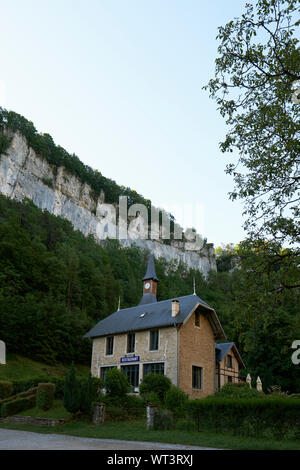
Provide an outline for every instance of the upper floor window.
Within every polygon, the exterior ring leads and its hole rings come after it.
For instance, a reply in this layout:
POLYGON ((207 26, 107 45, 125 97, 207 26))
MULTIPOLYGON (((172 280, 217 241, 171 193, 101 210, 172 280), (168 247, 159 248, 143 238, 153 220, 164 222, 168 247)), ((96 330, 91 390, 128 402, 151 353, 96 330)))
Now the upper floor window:
POLYGON ((200 314, 199 312, 195 312, 195 326, 200 327, 200 314))
POLYGON ((128 333, 127 340, 127 353, 131 353, 135 351, 135 334, 133 333, 129 334, 128 333))
POLYGON ((150 350, 158 350, 159 338, 159 330, 154 330, 150 331, 150 350))
POLYGON ((106 355, 113 355, 114 338, 115 337, 111 336, 106 338, 106 355))
POLYGON ((203 370, 202 367, 192 366, 192 388, 198 389, 202 389, 203 374, 203 370))
POLYGON ((227 355, 227 366, 228 368, 232 368, 233 366, 232 361, 232 357, 231 355, 227 355))

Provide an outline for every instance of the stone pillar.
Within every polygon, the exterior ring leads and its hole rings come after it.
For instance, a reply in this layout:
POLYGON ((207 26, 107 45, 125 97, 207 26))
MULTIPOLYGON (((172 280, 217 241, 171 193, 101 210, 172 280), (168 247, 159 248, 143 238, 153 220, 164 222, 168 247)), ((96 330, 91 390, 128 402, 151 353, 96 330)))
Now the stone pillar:
POLYGON ((262 391, 262 382, 259 376, 258 375, 256 383, 256 387, 258 391, 262 391))
POLYGON ((97 403, 94 405, 93 416, 93 424, 100 425, 104 424, 105 418, 105 410, 106 404, 104 403, 97 403))
POLYGON ((0 364, 6 364, 6 347, 4 341, 0 340, 0 364))
POLYGON ((251 388, 251 377, 249 373, 248 373, 246 378, 246 382, 247 382, 250 388, 251 388))
POLYGON ((157 412, 158 406, 155 404, 148 403, 146 408, 147 414, 147 429, 153 429, 154 427, 154 419, 157 412))

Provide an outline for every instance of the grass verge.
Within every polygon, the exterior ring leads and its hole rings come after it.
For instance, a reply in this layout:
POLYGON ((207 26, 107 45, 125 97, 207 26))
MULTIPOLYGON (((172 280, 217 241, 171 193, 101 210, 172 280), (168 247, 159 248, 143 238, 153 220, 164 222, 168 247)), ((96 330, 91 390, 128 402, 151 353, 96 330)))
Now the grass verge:
POLYGON ((85 421, 72 420, 61 426, 50 428, 26 425, 15 425, 4 423, 0 423, 0 428, 24 430, 33 432, 63 434, 82 437, 114 439, 137 441, 144 441, 190 445, 237 450, 300 450, 300 443, 295 441, 276 441, 272 440, 251 438, 208 432, 186 431, 170 430, 172 431, 148 431, 146 428, 145 420, 140 421, 120 422, 108 422, 101 426, 96 426, 89 422, 85 421))

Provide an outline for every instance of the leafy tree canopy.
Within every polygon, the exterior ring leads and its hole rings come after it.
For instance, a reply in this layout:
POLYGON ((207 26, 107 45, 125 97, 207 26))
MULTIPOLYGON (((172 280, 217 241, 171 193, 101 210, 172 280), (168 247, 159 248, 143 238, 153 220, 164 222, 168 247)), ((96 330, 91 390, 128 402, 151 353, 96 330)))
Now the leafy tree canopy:
POLYGON ((300 61, 299 42, 295 35, 296 28, 299 24, 299 4, 297 0, 258 0, 255 4, 246 2, 245 11, 240 18, 236 18, 219 28, 218 40, 219 44, 214 78, 204 88, 208 89, 212 98, 216 100, 220 112, 230 128, 225 140, 220 144, 221 150, 225 152, 237 150, 238 158, 228 164, 226 172, 234 177, 235 187, 230 195, 231 199, 241 198, 245 203, 245 213, 248 217, 244 225, 250 236, 270 237, 286 244, 299 242, 299 197, 299 162, 300 149, 299 140, 299 105, 292 100, 293 85, 300 77, 300 61))

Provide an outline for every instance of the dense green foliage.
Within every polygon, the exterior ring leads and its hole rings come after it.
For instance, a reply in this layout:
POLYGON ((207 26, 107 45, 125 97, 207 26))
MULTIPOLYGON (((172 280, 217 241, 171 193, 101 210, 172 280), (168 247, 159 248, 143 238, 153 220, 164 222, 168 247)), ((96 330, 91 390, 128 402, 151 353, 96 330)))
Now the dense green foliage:
POLYGON ((81 412, 87 415, 91 414, 93 404, 99 396, 101 383, 100 379, 93 377, 89 373, 88 379, 81 382, 81 399, 80 408, 81 412))
POLYGON ((299 438, 300 420, 300 400, 293 398, 276 398, 272 397, 264 398, 237 398, 209 397, 204 399, 190 400, 187 404, 187 410, 190 415, 196 422, 199 430, 206 429, 204 430, 212 429, 219 432, 227 431, 232 432, 237 435, 251 436, 256 437, 271 436, 279 439, 286 438, 290 438, 295 439, 299 438))
POLYGON ((11 415, 16 414, 21 411, 29 409, 35 406, 36 401, 37 387, 33 387, 24 392, 15 395, 11 395, 11 396, 5 399, 1 400, 0 405, 1 403, 0 416, 5 417, 11 415))
POLYGON ((104 384, 106 389, 106 392, 109 397, 113 397, 124 398, 131 388, 127 378, 120 370, 115 367, 107 371, 104 384))
POLYGON ((76 377, 74 364, 72 363, 71 367, 66 377, 64 386, 64 390, 63 405, 67 411, 73 414, 80 411, 81 403, 81 392, 80 385, 76 377))
POLYGON ((179 416, 183 415, 188 399, 188 395, 179 388, 173 385, 167 390, 165 397, 165 405, 168 410, 172 411, 175 417, 179 417, 179 416))
POLYGON ((54 402, 55 390, 55 385, 51 383, 39 383, 38 385, 36 397, 36 407, 40 409, 45 411, 50 409, 52 406, 54 402))
POLYGON ((160 374, 148 373, 143 379, 139 387, 139 391, 142 397, 144 397, 148 401, 152 401, 148 398, 156 394, 160 403, 165 404, 166 395, 167 391, 171 388, 171 380, 167 376, 160 374))
POLYGON ((12 382, 6 381, 0 381, 0 400, 7 398, 13 394, 13 386, 12 382))
POLYGON ((207 86, 229 128, 226 138, 220 145, 222 152, 237 152, 226 170, 234 179, 235 187, 231 194, 232 199, 241 198, 245 204, 245 212, 248 216, 245 226, 251 236, 270 237, 284 243, 295 243, 300 241, 299 222, 299 156, 300 152, 299 139, 299 105, 292 99, 294 82, 300 79, 300 60, 299 39, 296 33, 299 22, 299 2, 295 0, 258 0, 246 3, 242 15, 229 21, 226 25, 218 28, 218 56, 215 62, 215 76, 207 86))
POLYGON ((35 406, 35 402, 36 398, 35 395, 31 395, 31 396, 20 398, 6 402, 1 405, 1 417, 5 417, 9 416, 14 415, 22 411, 27 410, 35 406))
POLYGON ((154 418, 153 429, 156 430, 169 430, 174 429, 175 423, 173 414, 170 410, 166 409, 159 409, 155 415, 154 418))
POLYGON ((216 392, 214 396, 218 398, 222 397, 233 398, 245 398, 262 397, 264 396, 263 392, 260 392, 254 388, 250 388, 248 384, 246 383, 227 383, 220 389, 216 392))

